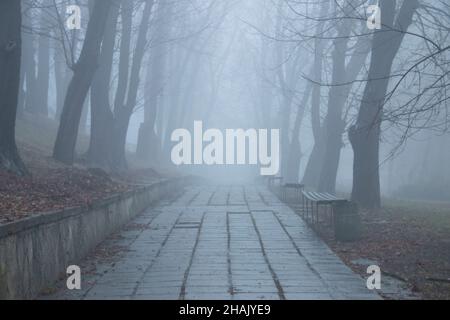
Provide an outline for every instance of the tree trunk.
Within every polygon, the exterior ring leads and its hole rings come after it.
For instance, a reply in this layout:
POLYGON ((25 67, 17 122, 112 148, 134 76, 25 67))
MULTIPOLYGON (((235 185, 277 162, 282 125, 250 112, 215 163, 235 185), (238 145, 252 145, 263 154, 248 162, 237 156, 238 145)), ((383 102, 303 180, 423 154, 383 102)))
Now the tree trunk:
POLYGON ((196 46, 199 41, 199 37, 197 37, 192 39, 187 47, 187 51, 185 55, 182 54, 183 50, 172 50, 172 59, 175 65, 172 71, 172 74, 176 74, 174 81, 172 81, 169 92, 170 101, 169 102, 170 107, 167 113, 167 120, 164 134, 163 151, 163 157, 166 161, 170 161, 170 145, 171 143, 170 138, 172 133, 175 128, 178 128, 181 122, 181 111, 182 105, 180 101, 183 80, 186 73, 190 66, 193 54, 196 46))
POLYGON ((142 62, 145 52, 145 48, 147 44, 147 36, 149 27, 149 23, 154 3, 154 0, 147 0, 143 12, 135 47, 130 75, 130 79, 128 88, 128 92, 126 104, 115 114, 115 120, 112 151, 114 164, 113 164, 115 168, 120 170, 127 168, 126 153, 125 149, 129 123, 133 111, 136 105, 140 79, 140 73, 142 62))
POLYGON ((89 116, 88 118, 91 108, 91 103, 90 99, 89 90, 85 100, 83 104, 81 117, 79 127, 79 133, 86 134, 88 134, 89 118, 89 116))
POLYGON ((109 0, 96 0, 94 6, 92 15, 89 21, 83 46, 79 59, 74 68, 74 74, 68 88, 65 100, 59 128, 53 152, 53 155, 55 159, 67 164, 73 164, 76 143, 83 105, 98 65, 98 57, 108 15, 112 2, 109 0))
POLYGON ((16 0, 4 0, 0 2, 0 102, 0 169, 10 171, 20 175, 24 175, 28 173, 18 153, 15 138, 15 128, 20 78, 21 48, 21 2, 16 0))
POLYGON ((67 67, 67 63, 64 56, 62 49, 59 44, 55 43, 54 56, 54 71, 56 91, 56 109, 55 118, 58 122, 60 119, 64 103, 64 99, 70 79, 70 71, 67 67))
MULTIPOLYGON (((341 72, 343 77, 337 76, 334 81, 339 81, 350 84, 348 85, 333 86, 330 90, 328 112, 325 122, 326 128, 331 128, 326 141, 323 167, 321 171, 321 178, 319 184, 319 190, 323 192, 335 193, 336 181, 339 165, 341 150, 343 145, 342 136, 345 130, 346 122, 343 115, 343 109, 351 91, 352 85, 351 83, 355 80, 365 64, 370 50, 370 44, 368 39, 361 37, 355 47, 354 52, 347 66, 343 72, 340 67, 336 68, 335 74, 339 75, 341 72)), ((337 54, 336 60, 333 65, 344 63, 345 58, 337 54)))
POLYGON ((292 137, 288 152, 289 152, 288 158, 287 171, 287 181, 289 182, 298 183, 300 178, 299 176, 302 154, 300 139, 299 138, 301 126, 307 104, 310 98, 312 89, 312 83, 308 82, 301 102, 298 107, 298 110, 292 134, 292 137))
POLYGON ((33 44, 32 39, 30 35, 30 30, 24 31, 24 29, 31 28, 31 16, 24 15, 24 13, 30 14, 33 3, 30 2, 30 0, 24 0, 22 3, 22 19, 23 23, 22 30, 22 44, 21 67, 21 72, 19 90, 19 100, 17 110, 17 117, 21 117, 26 109, 26 104, 27 94, 26 83, 27 71, 29 63, 30 55, 33 59, 33 54, 34 52, 32 44, 33 44))
POLYGON ((159 2, 155 19, 157 25, 154 31, 153 42, 155 47, 152 51, 152 58, 149 64, 146 80, 146 85, 150 89, 145 93, 144 100, 144 121, 141 125, 139 132, 137 148, 136 152, 138 157, 145 161, 157 161, 161 152, 157 137, 154 130, 159 103, 159 98, 162 93, 164 85, 164 71, 166 62, 167 46, 164 42, 168 40, 170 29, 172 10, 173 4, 163 2, 159 2))
POLYGON ((167 90, 168 94, 167 93, 166 107, 164 111, 166 116, 165 119, 165 124, 162 136, 162 150, 163 154, 162 157, 164 161, 171 162, 170 158, 171 154, 170 150, 171 146, 171 142, 170 138, 173 131, 176 127, 176 120, 178 117, 178 106, 182 80, 188 66, 192 50, 192 42, 199 38, 197 38, 192 40, 188 48, 188 52, 183 57, 183 50, 176 48, 171 48, 169 55, 169 60, 168 66, 171 75, 177 75, 172 79, 174 80, 169 82, 167 90))
MULTIPOLYGON (((324 151, 324 131, 321 125, 320 117, 321 95, 321 88, 320 84, 322 80, 323 58, 324 44, 320 38, 316 38, 314 45, 314 62, 313 81, 314 79, 311 101, 311 122, 314 139, 314 145, 308 161, 302 183, 311 188, 317 188, 324 151)), ((326 1, 321 4, 320 16, 323 17, 328 13, 330 2, 326 1)), ((324 29, 324 23, 318 23, 314 34, 321 35, 324 29)))
POLYGON ((91 119, 90 142, 89 149, 87 153, 87 161, 90 166, 105 168, 110 168, 112 164, 111 145, 112 127, 114 122, 114 118, 111 107, 109 96, 115 40, 116 38, 116 27, 118 19, 119 9, 117 1, 111 8, 107 23, 101 50, 99 67, 94 77, 91 89, 91 119))
POLYGON ((289 144, 290 118, 292 106, 292 102, 294 97, 294 93, 289 90, 289 92, 285 93, 282 104, 280 110, 280 125, 281 133, 280 142, 281 146, 280 173, 282 177, 288 177, 287 172, 288 174, 288 166, 289 144))
POLYGON ((38 62, 37 85, 36 107, 35 109, 39 115, 47 117, 48 115, 48 99, 50 75, 50 41, 49 34, 51 33, 47 22, 48 18, 46 8, 50 6, 50 0, 43 0, 41 4, 41 10, 40 27, 43 33, 39 35, 38 48, 38 62))
POLYGON ((313 189, 317 189, 318 187, 320 172, 323 161, 325 150, 324 140, 322 136, 318 136, 318 138, 315 142, 307 163, 302 181, 303 184, 308 187, 313 189))
POLYGON ((366 85, 361 104, 356 124, 349 129, 349 138, 354 151, 353 183, 352 200, 369 209, 377 209, 381 206, 379 172, 379 153, 381 124, 383 109, 393 62, 403 40, 406 30, 410 25, 418 4, 417 0, 404 1, 395 23, 396 1, 390 0, 382 0, 380 3, 383 14, 383 23, 382 30, 374 34, 372 49, 372 56, 369 71, 369 79, 366 85))
MULTIPOLYGON (((17 111, 17 117, 20 118, 22 117, 25 109, 25 100, 26 96, 25 87, 25 75, 26 77, 25 68, 24 69, 25 61, 24 56, 22 53, 21 60, 20 76, 19 87, 19 93, 17 111)), ((22 44, 23 42, 23 35, 22 37, 22 44)), ((23 49, 23 44, 22 47, 23 49)))
MULTIPOLYGON (((335 193, 335 185, 341 147, 342 147, 342 136, 345 126, 345 122, 342 118, 342 112, 348 97, 344 95, 345 87, 338 85, 346 81, 346 60, 348 47, 349 37, 353 24, 352 20, 346 19, 337 25, 338 33, 333 45, 332 60, 332 84, 335 85, 330 88, 328 102, 328 112, 323 124, 326 129, 325 141, 324 143, 325 149, 319 176, 318 191, 323 192, 335 193)), ((354 7, 351 1, 350 10, 346 6, 349 15, 354 7)))
MULTIPOLYGON (((36 72, 35 49, 34 36, 29 29, 23 32, 23 48, 22 52, 24 65, 22 67, 25 73, 25 110, 32 114, 37 114, 36 107, 37 109, 36 99, 37 83, 36 72)), ((30 20, 25 23, 31 28, 32 24, 31 18, 32 19, 30 12, 30 16, 25 16, 30 20)))
POLYGON ((133 0, 126 1, 121 1, 121 35, 119 65, 118 76, 118 80, 117 87, 114 100, 114 113, 117 114, 120 109, 124 107, 129 75, 129 66, 131 42, 132 23, 133 15, 133 7, 134 3, 133 0))

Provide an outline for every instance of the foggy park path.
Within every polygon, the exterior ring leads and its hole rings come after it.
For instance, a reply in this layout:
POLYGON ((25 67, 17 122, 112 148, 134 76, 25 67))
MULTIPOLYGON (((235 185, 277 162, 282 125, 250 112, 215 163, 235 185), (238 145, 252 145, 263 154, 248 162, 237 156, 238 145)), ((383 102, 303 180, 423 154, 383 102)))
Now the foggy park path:
POLYGON ((266 187, 254 186, 204 186, 189 188, 180 196, 148 210, 138 217, 120 232, 104 242, 93 255, 80 265, 82 272, 82 290, 70 291, 64 288, 65 280, 50 295, 42 298, 74 299, 223 299, 377 299, 377 295, 366 288, 364 279, 352 272, 315 234, 296 213, 277 199, 266 187))

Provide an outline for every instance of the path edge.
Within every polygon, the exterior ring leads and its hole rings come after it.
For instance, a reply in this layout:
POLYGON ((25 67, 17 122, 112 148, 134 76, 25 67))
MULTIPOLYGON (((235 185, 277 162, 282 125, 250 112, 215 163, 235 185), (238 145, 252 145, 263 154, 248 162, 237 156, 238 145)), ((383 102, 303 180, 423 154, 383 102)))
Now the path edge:
POLYGON ((138 187, 134 190, 97 201, 87 207, 67 208, 62 210, 42 213, 17 221, 6 224, 0 225, 0 300, 33 299, 44 289, 66 276, 66 268, 71 265, 79 263, 86 255, 111 234, 118 230, 132 219, 149 207, 166 198, 179 192, 186 186, 192 183, 193 177, 178 177, 159 181, 152 184, 138 187))

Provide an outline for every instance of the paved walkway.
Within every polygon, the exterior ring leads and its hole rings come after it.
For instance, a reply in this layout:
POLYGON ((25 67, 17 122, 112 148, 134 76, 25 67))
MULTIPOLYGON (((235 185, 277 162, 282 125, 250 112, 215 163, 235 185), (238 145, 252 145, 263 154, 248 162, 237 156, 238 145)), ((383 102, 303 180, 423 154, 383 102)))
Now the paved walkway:
POLYGON ((281 202, 264 187, 248 186, 204 186, 190 189, 176 199, 162 203, 158 207, 150 209, 133 221, 118 234, 105 241, 81 266, 83 286, 81 291, 69 291, 63 288, 44 298, 71 299, 274 299, 373 299, 379 297, 366 288, 364 280, 350 270, 314 233, 297 214, 281 202))

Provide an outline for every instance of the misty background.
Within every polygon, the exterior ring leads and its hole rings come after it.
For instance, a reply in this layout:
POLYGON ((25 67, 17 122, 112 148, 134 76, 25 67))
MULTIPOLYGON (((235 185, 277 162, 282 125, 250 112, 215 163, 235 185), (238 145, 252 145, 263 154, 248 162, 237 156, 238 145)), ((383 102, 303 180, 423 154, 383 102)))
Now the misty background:
MULTIPOLYGON (((22 46, 17 119, 44 123, 50 118, 58 129, 52 152, 53 159, 69 165, 76 163, 109 171, 122 171, 134 167, 170 168, 171 132, 178 128, 192 129, 194 120, 202 120, 205 128, 276 128, 281 130, 281 176, 292 182, 302 182, 309 188, 323 191, 352 193, 352 199, 368 207, 380 206, 380 196, 448 201, 450 197, 450 144, 448 102, 450 5, 445 1, 416 0, 406 1, 369 1, 357 0, 335 1, 251 0, 93 0, 89 1, 39 0, 23 0, 21 30, 22 46), (77 5, 81 10, 81 29, 72 31, 67 28, 69 5, 77 5), (368 28, 369 7, 379 3, 382 23, 379 29, 368 28), (85 147, 74 148, 82 135, 90 141, 85 147)), ((184 167, 176 168, 182 172, 231 181, 255 178, 260 170, 254 167, 184 167)), ((24 174, 27 169, 19 163, 2 160, 2 166, 24 174)))

